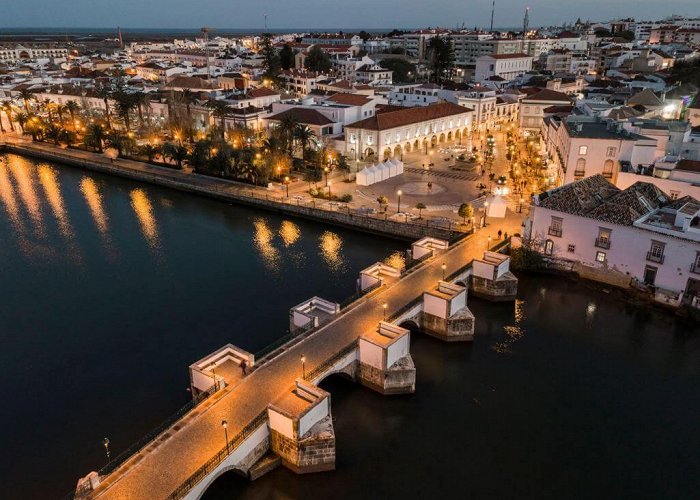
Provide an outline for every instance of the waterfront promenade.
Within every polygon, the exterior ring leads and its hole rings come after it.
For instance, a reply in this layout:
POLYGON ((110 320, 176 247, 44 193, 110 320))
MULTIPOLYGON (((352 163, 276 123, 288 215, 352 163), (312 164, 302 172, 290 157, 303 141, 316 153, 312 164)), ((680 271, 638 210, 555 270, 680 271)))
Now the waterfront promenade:
POLYGON ((105 155, 79 149, 68 149, 41 142, 35 142, 16 135, 4 134, 0 146, 9 152, 66 164, 76 167, 118 176, 206 196, 230 202, 243 204, 367 232, 412 241, 425 236, 430 236, 451 241, 467 227, 441 217, 432 219, 428 217, 415 221, 385 214, 371 214, 350 206, 341 208, 339 204, 332 205, 322 199, 305 202, 297 198, 284 196, 276 191, 224 179, 197 174, 189 170, 180 170, 127 159, 111 159, 105 155))
POLYGON ((190 476, 220 450, 225 443, 220 421, 228 420, 229 435, 235 435, 267 408, 268 404, 289 392, 296 379, 302 376, 300 358, 305 355, 307 374, 365 333, 375 330, 384 315, 382 304, 388 304, 387 314, 391 315, 432 287, 442 276, 442 263, 446 265, 445 274, 450 275, 483 254, 489 243, 496 243, 498 229, 512 233, 519 231, 519 219, 512 217, 488 226, 454 246, 438 258, 434 258, 415 268, 401 279, 358 301, 338 317, 258 368, 235 385, 225 387, 219 394, 179 422, 164 435, 114 471, 91 494, 91 498, 120 499, 149 498, 166 498, 190 476))

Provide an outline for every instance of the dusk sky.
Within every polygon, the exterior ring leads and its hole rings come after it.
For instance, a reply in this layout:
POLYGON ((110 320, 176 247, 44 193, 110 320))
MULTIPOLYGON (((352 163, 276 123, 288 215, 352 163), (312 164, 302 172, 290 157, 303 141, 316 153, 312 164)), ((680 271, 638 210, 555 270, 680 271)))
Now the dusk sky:
MULTIPOLYGON (((268 25, 271 29, 306 28, 395 28, 437 26, 453 27, 464 22, 467 27, 488 27, 492 0, 298 0, 294 1, 268 0, 243 1, 239 0, 124 0, 117 2, 102 0, 5 0, 0 19, 0 27, 97 27, 196 28, 204 25, 222 28, 255 29, 263 26, 263 14, 268 13, 268 25)), ((604 20, 631 15, 637 19, 658 19, 674 14, 689 16, 700 16, 699 0, 586 0, 496 0, 495 26, 505 27, 521 25, 524 9, 528 4, 531 8, 531 26, 556 24, 578 18, 604 20)))

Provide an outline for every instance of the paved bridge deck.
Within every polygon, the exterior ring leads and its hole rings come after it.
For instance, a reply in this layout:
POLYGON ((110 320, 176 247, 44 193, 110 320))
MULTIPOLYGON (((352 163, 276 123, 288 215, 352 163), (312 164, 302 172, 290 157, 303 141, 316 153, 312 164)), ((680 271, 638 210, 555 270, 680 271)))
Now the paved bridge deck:
POLYGON ((398 310, 427 290, 433 288, 442 275, 442 262, 446 264, 446 275, 453 273, 477 257, 481 257, 487 246, 488 235, 496 244, 496 232, 501 229, 512 234, 520 230, 519 221, 509 217, 507 221, 500 219, 450 249, 439 257, 422 265, 401 279, 383 288, 275 358, 254 371, 234 386, 223 389, 214 402, 204 410, 188 420, 182 428, 143 454, 137 463, 131 459, 114 471, 92 494, 92 498, 119 499, 165 498, 225 445, 221 422, 225 418, 228 422, 229 437, 235 435, 265 409, 269 403, 288 393, 296 378, 301 377, 300 355, 305 354, 307 373, 323 363, 366 332, 375 330, 379 321, 383 319, 382 303, 388 305, 387 316, 398 310))

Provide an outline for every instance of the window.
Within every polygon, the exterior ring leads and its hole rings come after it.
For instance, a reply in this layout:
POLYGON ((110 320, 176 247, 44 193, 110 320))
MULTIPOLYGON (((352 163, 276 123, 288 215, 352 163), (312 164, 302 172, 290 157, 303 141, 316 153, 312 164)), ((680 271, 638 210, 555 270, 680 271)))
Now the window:
POLYGON ((595 246, 601 248, 609 249, 611 242, 610 238, 611 234, 611 230, 606 228, 599 228, 598 236, 595 241, 595 246))
POLYGON ((553 249, 553 241, 548 239, 545 243, 544 252, 547 255, 552 255, 553 249))
POLYGON ((563 218, 552 216, 550 225, 549 230, 549 234, 554 236, 561 237, 562 233, 563 218))
POLYGON ((647 255, 647 260, 653 262, 659 263, 663 263, 664 259, 664 255, 665 243, 657 241, 652 240, 650 249, 647 255))
POLYGON ((582 156, 587 154, 587 146, 580 146, 579 149, 579 155, 583 155, 582 156))
POLYGON ((614 157, 616 154, 617 148, 615 147, 608 147, 606 152, 606 156, 609 157, 614 157))
POLYGON ((603 176, 607 178, 612 178, 613 174, 614 164, 613 160, 607 160, 604 162, 603 169, 603 176))
POLYGON ((595 260, 598 262, 603 263, 605 263, 606 259, 606 253, 601 251, 597 251, 596 254, 595 260))
POLYGON ((574 253, 575 251, 575 245, 571 244, 569 244, 567 248, 567 251, 570 253, 574 253))

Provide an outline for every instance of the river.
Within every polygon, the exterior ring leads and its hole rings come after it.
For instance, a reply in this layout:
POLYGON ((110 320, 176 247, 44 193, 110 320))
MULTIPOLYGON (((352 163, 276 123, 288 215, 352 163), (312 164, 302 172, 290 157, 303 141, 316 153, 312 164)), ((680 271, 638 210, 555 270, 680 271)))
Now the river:
POLYGON ((0 156, 0 364, 0 396, 4 403, 0 418, 0 498, 57 498, 74 488, 78 478, 103 466, 106 459, 101 440, 109 436, 113 457, 188 401, 188 365, 229 342, 254 352, 287 333, 289 307, 315 295, 339 301, 353 294, 360 269, 406 249, 405 243, 305 221, 291 219, 178 192, 9 155, 0 156))
MULTIPOLYGON (((0 482, 3 498, 55 498, 73 488, 78 477, 105 464, 102 437, 109 436, 114 454, 128 446, 187 400, 187 365, 228 342, 256 351, 285 333, 288 307, 316 294, 339 301, 353 292, 358 270, 405 248, 403 243, 254 211, 180 193, 10 156, 0 157, 0 367, 3 409, 0 413, 0 482)), ((516 303, 494 304, 469 298, 469 306, 477 318, 474 344, 448 344, 414 333, 411 350, 418 371, 415 395, 384 397, 333 375, 321 385, 331 392, 337 442, 337 471, 298 476, 281 467, 251 484, 230 472, 214 482, 204 499, 389 498, 697 498, 700 483, 700 337, 697 326, 663 311, 627 305, 619 292, 561 278, 522 275, 516 303)))

